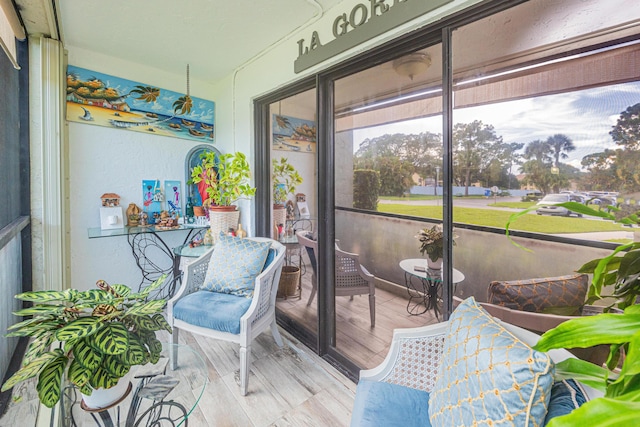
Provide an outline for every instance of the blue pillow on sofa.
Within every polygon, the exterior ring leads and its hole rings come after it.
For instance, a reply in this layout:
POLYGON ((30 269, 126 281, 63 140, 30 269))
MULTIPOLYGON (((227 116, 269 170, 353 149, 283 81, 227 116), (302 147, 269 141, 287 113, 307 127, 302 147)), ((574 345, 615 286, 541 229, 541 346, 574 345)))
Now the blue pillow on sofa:
POLYGON ((534 350, 516 337, 491 316, 471 297, 461 303, 450 317, 440 366, 435 385, 431 391, 429 405, 430 421, 433 426, 472 425, 514 425, 518 426, 541 425, 545 419, 553 379, 554 365, 549 355, 534 350))
POLYGON ((586 399, 584 391, 578 383, 571 379, 554 382, 552 389, 548 409, 544 424, 545 427, 550 421, 553 418, 565 415, 576 409, 586 402, 586 399))
POLYGON ((413 427, 421 427, 430 426, 428 412, 429 392, 384 382, 362 380, 358 383, 351 421, 351 427, 388 427, 392 426, 413 427))

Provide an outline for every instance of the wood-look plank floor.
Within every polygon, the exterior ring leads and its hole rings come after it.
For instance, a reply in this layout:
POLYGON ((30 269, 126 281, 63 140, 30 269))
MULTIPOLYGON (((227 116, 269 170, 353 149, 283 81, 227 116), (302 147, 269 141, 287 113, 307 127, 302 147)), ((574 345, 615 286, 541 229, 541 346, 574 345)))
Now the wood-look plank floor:
MULTIPOLYGON (((417 316, 410 315, 407 311, 408 296, 395 294, 377 287, 375 296, 376 304, 376 318, 375 327, 371 327, 368 295, 362 295, 354 296, 352 301, 349 297, 336 297, 336 333, 337 349, 361 368, 368 369, 375 367, 383 361, 389 349, 394 328, 411 328, 436 323, 438 322, 432 310, 417 316)), ((311 268, 305 253, 303 257, 301 295, 300 299, 295 298, 279 299, 276 305, 278 309, 311 331, 317 331, 317 298, 314 299, 311 305, 307 305, 311 290, 311 268)))
MULTIPOLYGON (((197 407, 189 418, 189 426, 305 426, 349 426, 355 389, 353 383, 298 341, 283 331, 286 347, 279 349, 270 334, 265 332, 253 344, 248 396, 239 395, 238 376, 239 358, 237 345, 184 333, 180 335, 181 342, 189 345, 205 356, 209 382, 197 407)), ((365 370, 377 366, 386 356, 391 341, 393 329, 421 326, 437 322, 432 312, 413 317, 406 312, 407 298, 381 289, 376 289, 376 326, 372 328, 370 322, 368 296, 338 297, 336 310, 337 328, 337 349, 365 370)), ((13 400, 5 414, 0 419, 0 427, 35 426, 39 408, 34 380, 19 385, 14 389, 13 400)), ((307 307, 311 288, 310 279, 310 267, 302 277, 302 299, 291 298, 277 301, 277 307, 312 331, 317 329, 316 299, 307 307)))
MULTIPOLYGON (((207 367, 208 381, 198 405, 189 417, 189 427, 210 426, 320 426, 349 426, 355 390, 355 385, 327 363, 285 332, 282 333, 285 344, 284 348, 279 348, 269 333, 264 333, 252 343, 252 363, 247 396, 240 396, 238 381, 239 359, 237 345, 184 333, 180 333, 180 341, 194 348, 204 357, 207 367)), ((39 406, 35 389, 35 382, 31 381, 14 388, 14 399, 4 416, 0 419, 0 427, 35 426, 39 406)))

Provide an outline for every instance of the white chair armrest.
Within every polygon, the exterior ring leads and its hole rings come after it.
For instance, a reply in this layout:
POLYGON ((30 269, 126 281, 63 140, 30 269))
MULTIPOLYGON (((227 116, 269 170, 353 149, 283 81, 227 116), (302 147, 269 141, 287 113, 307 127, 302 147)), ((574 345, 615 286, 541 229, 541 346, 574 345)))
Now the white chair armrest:
POLYGON ((247 311, 241 318, 241 331, 245 328, 254 327, 256 323, 263 319, 267 321, 271 318, 267 315, 272 311, 275 311, 275 303, 278 285, 284 261, 286 249, 284 245, 272 239, 254 237, 252 240, 273 242, 271 248, 276 251, 275 257, 269 265, 256 277, 255 282, 254 293, 251 304, 247 311))
POLYGON ((171 310, 174 304, 181 298, 188 295, 193 292, 197 291, 202 286, 208 268, 209 262, 213 252, 213 247, 197 259, 188 265, 185 271, 182 279, 180 288, 176 292, 172 298, 167 302, 168 306, 171 310))
POLYGON ((433 389, 442 354, 445 333, 447 328, 447 322, 417 328, 399 329, 394 330, 391 346, 386 358, 380 365, 373 369, 360 371, 360 379, 375 381, 383 381, 429 392, 433 389))

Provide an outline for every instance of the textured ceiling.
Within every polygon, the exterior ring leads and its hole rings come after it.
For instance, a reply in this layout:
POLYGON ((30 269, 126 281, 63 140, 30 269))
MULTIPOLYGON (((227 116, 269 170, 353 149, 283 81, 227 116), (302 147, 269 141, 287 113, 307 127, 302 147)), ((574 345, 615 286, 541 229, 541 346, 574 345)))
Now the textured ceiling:
MULTIPOLYGON (((335 5, 340 0, 100 0, 16 0, 29 33, 55 34, 50 19, 43 10, 50 9, 56 11, 62 38, 66 46, 77 47, 177 74, 183 74, 188 63, 192 78, 209 82, 216 82, 259 53, 335 5)), ((296 40, 290 40, 291 49, 297 49, 296 40)))

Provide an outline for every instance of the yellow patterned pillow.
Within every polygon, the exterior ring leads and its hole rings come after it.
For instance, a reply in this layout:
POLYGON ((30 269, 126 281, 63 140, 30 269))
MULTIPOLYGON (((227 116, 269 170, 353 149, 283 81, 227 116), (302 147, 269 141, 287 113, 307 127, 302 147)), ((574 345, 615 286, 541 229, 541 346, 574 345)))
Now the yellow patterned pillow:
POLYGON ((215 245, 202 287, 205 290, 252 298, 254 290, 255 279, 263 270, 271 244, 267 241, 261 242, 253 240, 221 235, 215 245))
POLYGON ((459 305, 450 318, 439 372, 429 400, 429 413, 432 426, 543 426, 545 418, 553 379, 554 364, 548 355, 534 350, 506 330, 471 297, 459 305))

